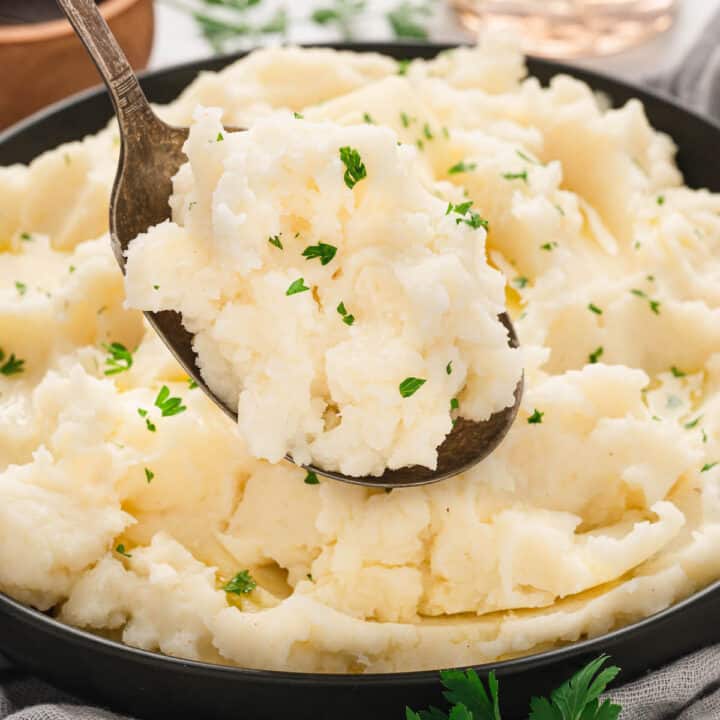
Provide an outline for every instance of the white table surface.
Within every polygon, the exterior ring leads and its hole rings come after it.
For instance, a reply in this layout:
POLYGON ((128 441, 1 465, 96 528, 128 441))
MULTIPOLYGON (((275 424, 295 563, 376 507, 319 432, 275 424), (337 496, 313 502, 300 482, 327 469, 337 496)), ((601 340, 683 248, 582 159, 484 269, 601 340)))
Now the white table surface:
MULTIPOLYGON (((677 19, 671 30, 634 49, 617 55, 573 62, 633 81, 670 69, 677 65, 711 16, 720 6, 720 0, 682 0, 677 19)), ((213 50, 201 34, 193 18, 174 4, 184 0, 156 0, 156 29, 155 46, 150 62, 151 69, 211 55, 213 50)), ((341 37, 333 30, 318 26, 308 19, 313 9, 331 4, 322 0, 264 0, 255 12, 272 14, 277 8, 285 7, 290 18, 285 42, 338 41, 341 37)), ((369 0, 368 9, 356 25, 357 40, 393 40, 392 34, 384 18, 384 12, 397 5, 397 0, 369 0)), ((431 40, 440 41, 468 40, 472 37, 460 27, 451 11, 442 5, 442 0, 438 0, 438 9, 430 27, 431 40)), ((265 39, 277 43, 282 39, 275 37, 265 39)), ((253 41, 245 41, 249 47, 253 41)))

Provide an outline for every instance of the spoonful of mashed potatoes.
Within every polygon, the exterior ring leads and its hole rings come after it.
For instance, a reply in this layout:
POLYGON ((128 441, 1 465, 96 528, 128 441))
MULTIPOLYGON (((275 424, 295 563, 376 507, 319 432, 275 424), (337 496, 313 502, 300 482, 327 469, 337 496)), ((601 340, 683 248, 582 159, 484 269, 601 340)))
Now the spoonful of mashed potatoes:
POLYGON ((421 164, 417 145, 401 142, 394 130, 373 123, 341 124, 286 111, 273 112, 241 133, 224 128, 219 109, 198 107, 190 131, 167 126, 154 115, 94 3, 84 0, 59 0, 104 76, 114 101, 124 146, 111 202, 110 227, 116 257, 126 272, 127 305, 143 311, 191 376, 237 422, 253 456, 273 462, 288 459, 307 468, 311 480, 319 474, 354 483, 385 486, 416 485, 448 478, 479 462, 499 444, 515 418, 522 391, 522 361, 513 329, 505 312, 505 278, 487 262, 485 243, 490 223, 457 186, 433 180, 421 164))

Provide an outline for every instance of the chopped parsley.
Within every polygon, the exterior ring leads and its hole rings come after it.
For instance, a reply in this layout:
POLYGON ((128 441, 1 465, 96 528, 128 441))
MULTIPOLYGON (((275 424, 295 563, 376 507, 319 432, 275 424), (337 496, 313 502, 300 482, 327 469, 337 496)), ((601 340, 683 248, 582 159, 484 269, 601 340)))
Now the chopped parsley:
POLYGON ((345 307, 343 302, 341 301, 336 308, 338 313, 342 316, 343 322, 349 326, 353 324, 355 319, 353 315, 348 313, 345 307))
POLYGON ((286 291, 286 296, 289 296, 303 292, 308 291, 310 288, 304 285, 304 280, 302 277, 292 282, 286 291))
POLYGON ((32 236, 30 233, 26 232, 21 232, 20 237, 21 241, 30 241, 32 240, 32 236))
POLYGON ((589 363, 593 364, 597 363, 599 359, 604 353, 604 348, 600 345, 596 350, 589 354, 588 359, 589 363))
POLYGON ((468 201, 455 205, 449 202, 445 215, 454 212, 462 217, 456 218, 456 224, 463 223, 474 229, 482 227, 487 231, 489 228, 489 221, 482 217, 477 213, 471 210, 474 201, 468 201))
POLYGON ((22 296, 26 294, 27 289, 27 285, 24 283, 19 281, 15 281, 15 287, 19 295, 22 296))
POLYGON ((363 112, 363 121, 368 124, 375 124, 375 122, 371 115, 367 112, 363 112))
POLYGON ((643 291, 635 288, 630 290, 631 293, 637 297, 648 300, 649 306, 652 312, 656 314, 660 314, 660 308, 661 304, 660 301, 649 298, 647 294, 643 291))
POLYGON ((132 558, 131 554, 127 552, 124 544, 118 544, 115 549, 115 552, 120 555, 127 558, 132 558))
POLYGON ((503 178, 510 181, 515 180, 523 180, 526 184, 528 181, 528 175, 526 170, 520 172, 507 172, 502 174, 503 178))
POLYGON ((296 119, 304 119, 304 115, 298 112, 294 111, 293 113, 293 117, 296 119))
POLYGON ((182 403, 182 399, 178 397, 171 397, 169 388, 165 385, 163 385, 158 394, 155 400, 154 405, 160 409, 162 417, 166 417, 176 415, 188 409, 182 403))
POLYGON ((696 418, 695 419, 684 424, 684 428, 687 429, 692 429, 696 427, 702 419, 703 415, 701 415, 696 418))
POLYGON ((304 483, 310 485, 315 485, 319 484, 319 480, 316 473, 312 471, 308 471, 304 479, 304 483))
POLYGON ((319 258, 323 266, 327 265, 335 256, 337 249, 335 246, 320 242, 314 246, 309 246, 303 251, 302 256, 308 260, 312 259, 319 258))
POLYGON ((665 204, 665 196, 661 194, 657 196, 656 201, 659 206, 661 206, 665 204))
POLYGON ((449 361, 446 366, 446 374, 448 375, 452 374, 452 361, 449 361))
POLYGON ((400 394, 403 398, 407 398, 413 395, 426 383, 426 379, 419 378, 410 376, 404 379, 399 385, 399 390, 400 394))
POLYGON ((12 352, 7 360, 5 360, 5 352, 0 348, 0 374, 7 376, 19 374, 25 370, 24 365, 25 361, 22 359, 18 359, 12 352))
POLYGON ((603 310, 594 304, 593 303, 589 303, 587 307, 592 312, 598 315, 602 315, 603 314, 603 310))
POLYGON ((307 573, 306 576, 307 579, 311 582, 315 582, 315 581, 311 573, 307 573))
POLYGON ((407 113, 403 111, 400 115, 401 122, 404 128, 408 128, 412 121, 413 123, 415 118, 411 118, 407 113))
POLYGON ((155 291, 159 290, 160 286, 161 285, 155 284, 152 286, 155 291))
POLYGON ((144 470, 145 475, 147 483, 149 484, 154 479, 155 475, 153 471, 146 467, 144 470))
POLYGON ((75 272, 76 268, 74 265, 70 265, 68 269, 71 274, 75 272))
POLYGON ((546 243, 545 243, 540 246, 541 249, 547 251, 551 251, 555 248, 559 246, 557 241, 551 241, 546 243))
POLYGON ((675 366, 673 365, 671 368, 671 372, 673 376, 677 378, 681 378, 686 376, 686 373, 675 366))
POLYGON ((434 136, 428 123, 423 124, 423 133, 426 139, 429 140, 433 140, 434 136))
POLYGON ((701 472, 706 472, 710 470, 718 465, 720 461, 714 461, 716 462, 707 463, 701 468, 701 472))
POLYGON ((105 361, 107 369, 103 372, 107 376, 113 375, 127 371, 133 366, 133 355, 122 343, 114 342, 109 345, 102 345, 109 354, 105 361))
POLYGON ((459 161, 448 169, 448 174, 456 174, 468 172, 475 170, 477 166, 476 163, 472 162, 459 161))
POLYGON ((268 237, 268 242, 279 249, 284 250, 283 245, 280 238, 280 234, 279 234, 272 236, 268 237))
POLYGON ((539 165, 540 163, 536 160, 532 158, 520 150, 516 150, 516 154, 522 159, 532 164, 539 165))
POLYGON ((145 419, 147 430, 151 432, 156 432, 156 425, 148 418, 145 419))
POLYGON ((218 132, 216 139, 216 142, 220 142, 224 140, 224 136, 222 132, 218 132))
POLYGON ((459 400, 456 398, 452 398, 450 401, 450 407, 451 411, 453 410, 457 410, 459 407, 459 400))
POLYGON ((534 409, 533 413, 529 416, 527 420, 528 424, 538 424, 542 423, 542 419, 545 413, 541 412, 536 409, 534 409))
POLYGON ((236 574, 229 582, 222 586, 222 588, 225 592, 238 595, 247 594, 251 592, 257 587, 257 583, 252 577, 247 569, 236 574))
POLYGON ((352 147, 344 146, 339 149, 340 158, 345 166, 344 181, 347 187, 351 190, 361 180, 367 176, 366 168, 358 151, 352 147))
POLYGON ((397 68, 398 66, 397 74, 401 76, 405 76, 412 61, 408 59, 402 59, 397 61, 397 68))
POLYGON ((419 149, 422 150, 424 149, 424 144, 422 139, 420 138, 419 137, 416 141, 416 144, 419 149))
POLYGON ((198 387, 198 383, 192 378, 188 378, 188 389, 194 389, 198 387))
POLYGON ((523 289, 527 286, 529 281, 527 277, 523 276, 518 276, 512 280, 513 286, 519 289, 523 289))

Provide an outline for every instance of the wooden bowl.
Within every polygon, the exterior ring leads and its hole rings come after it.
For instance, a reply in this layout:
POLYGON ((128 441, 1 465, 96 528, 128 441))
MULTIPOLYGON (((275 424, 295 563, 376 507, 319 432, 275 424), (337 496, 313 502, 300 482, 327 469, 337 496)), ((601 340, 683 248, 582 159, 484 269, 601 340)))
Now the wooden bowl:
MULTIPOLYGON (((0 130, 43 107, 85 88, 98 84, 100 80, 95 67, 67 21, 59 19, 46 22, 17 25, 0 25, 0 66, 2 70, 0 84, 0 130)), ((126 54, 132 66, 137 70, 146 66, 153 44, 154 21, 152 0, 105 0, 98 6, 126 54)))

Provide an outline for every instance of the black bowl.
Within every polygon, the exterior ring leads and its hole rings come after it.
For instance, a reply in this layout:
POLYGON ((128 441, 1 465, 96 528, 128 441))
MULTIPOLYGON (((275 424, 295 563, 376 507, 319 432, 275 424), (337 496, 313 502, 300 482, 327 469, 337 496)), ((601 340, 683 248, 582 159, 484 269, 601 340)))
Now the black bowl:
MULTIPOLYGON (((332 675, 240 669, 182 660, 137 650, 64 625, 0 594, 0 651, 17 664, 59 686, 116 709, 145 718, 222 718, 264 720, 289 715, 298 720, 390 718, 401 719, 406 705, 419 709, 442 702, 437 672, 417 672, 376 675, 332 675)), ((589 660, 605 652, 622 668, 621 681, 628 681, 675 658, 720 640, 720 582, 716 584, 649 618, 600 637, 530 656, 476 667, 482 677, 494 668, 503 686, 501 694, 506 718, 526 716, 530 695, 548 693, 589 660)), ((603 76, 546 61, 529 60, 529 71, 543 82, 560 72, 570 73, 608 95, 616 106, 634 97, 642 101, 653 126, 671 135, 679 146, 678 161, 688 185, 720 192, 720 164, 711 160, 720 145, 720 127, 656 95, 603 76)), ((106 92, 98 89, 83 93, 34 116, 0 135, 0 165, 30 161, 39 153, 102 128, 113 113, 106 92)), ((218 70, 240 55, 203 60, 144 75, 142 85, 151 100, 162 103, 172 100, 203 70, 218 70)), ((449 46, 364 44, 336 46, 359 51, 383 52, 397 58, 431 57, 449 46)))

